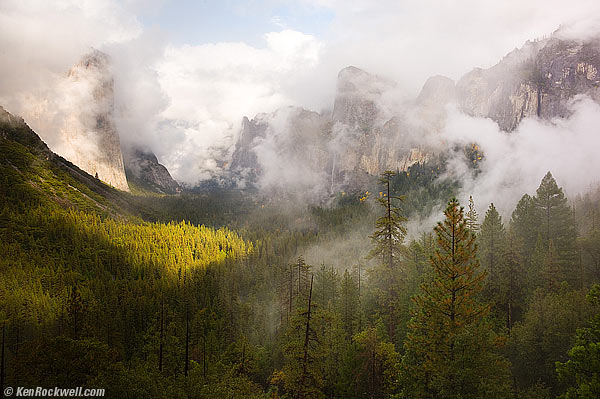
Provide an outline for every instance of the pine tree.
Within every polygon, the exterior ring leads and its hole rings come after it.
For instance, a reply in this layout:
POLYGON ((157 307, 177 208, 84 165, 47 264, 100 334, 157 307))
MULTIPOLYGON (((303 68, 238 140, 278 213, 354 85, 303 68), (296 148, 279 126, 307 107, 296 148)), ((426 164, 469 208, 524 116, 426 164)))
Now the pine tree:
POLYGON ((481 231, 479 236, 480 248, 480 256, 482 268, 488 272, 488 279, 487 290, 491 295, 494 300, 498 290, 498 266, 501 261, 501 255, 504 249, 506 235, 502 220, 493 203, 492 203, 487 210, 484 221, 481 226, 481 231))
POLYGON ((594 224, 594 228, 585 235, 579 238, 578 243, 579 246, 584 255, 589 259, 589 268, 591 269, 588 273, 593 281, 600 282, 600 230, 594 224))
POLYGON ((518 240, 523 243, 523 258, 525 262, 529 262, 530 258, 533 254, 538 236, 540 222, 536 206, 533 198, 526 193, 520 200, 512 214, 511 221, 511 226, 518 240))
POLYGON ((379 181, 384 187, 385 191, 383 197, 375 199, 384 210, 384 215, 378 218, 376 222, 376 231, 369 237, 372 239, 374 247, 370 253, 370 257, 380 257, 383 264, 391 270, 398 268, 401 260, 403 250, 402 246, 406 233, 406 228, 403 224, 408 220, 404 217, 400 208, 394 205, 393 200, 402 201, 403 197, 397 196, 393 196, 390 190, 390 182, 395 173, 391 171, 385 171, 379 181))
POLYGON ((431 277, 421 286, 422 294, 414 297, 416 307, 409 325, 410 330, 405 345, 406 353, 403 359, 403 373, 406 384, 405 397, 426 398, 434 397, 455 398, 470 398, 489 397, 493 384, 496 397, 508 397, 507 364, 494 352, 493 333, 482 320, 489 307, 480 303, 476 298, 481 291, 485 273, 480 273, 476 252, 475 236, 467 227, 462 208, 456 199, 451 199, 444 213, 447 218, 435 228, 438 247, 431 259, 431 277))
POLYGON ((79 339, 81 335, 83 327, 84 319, 84 314, 86 307, 84 302, 79 291, 76 286, 72 286, 71 292, 69 297, 67 306, 68 316, 67 323, 69 327, 71 335, 73 339, 79 339))
POLYGON ((358 293, 358 285, 347 270, 345 270, 341 284, 341 314, 342 324, 346 335, 346 339, 349 340, 354 335, 358 328, 359 320, 359 305, 360 305, 358 293))
POLYGON ((478 215, 475 209, 474 202, 472 196, 470 196, 469 199, 469 208, 465 218, 466 220, 467 226, 471 232, 475 233, 476 234, 479 230, 479 224, 477 223, 478 219, 478 215))
POLYGON ((569 206, 563 192, 562 188, 559 188, 555 180, 549 171, 544 177, 537 191, 534 200, 540 220, 539 231, 542 236, 543 242, 549 251, 551 241, 556 251, 557 261, 563 270, 563 275, 569 277, 569 282, 573 283, 577 277, 573 271, 577 254, 575 242, 576 235, 574 223, 569 206))
POLYGON ((499 299, 506 312, 506 325, 509 336, 514 322, 514 316, 515 308, 521 308, 524 301, 524 286, 526 282, 525 269, 521 254, 522 252, 521 245, 512 229, 507 233, 506 240, 506 244, 503 251, 498 273, 499 281, 499 299))
POLYGON ((558 291, 561 282, 563 281, 565 276, 563 274, 560 266, 558 262, 558 257, 552 240, 550 240, 549 245, 548 251, 546 253, 543 264, 542 272, 543 280, 544 278, 545 288, 549 291, 558 291))
MULTIPOLYGON (((568 353, 570 359, 564 363, 556 362, 556 370, 559 380, 570 383, 566 391, 560 398, 563 399, 591 399, 600 397, 600 312, 597 312, 592 318, 589 323, 589 327, 578 329, 575 343, 568 353)), ((596 284, 591 287, 587 297, 588 301, 597 307, 600 305, 600 285, 596 284)))
POLYGON ((338 286, 339 284, 339 274, 333 265, 328 265, 322 264, 315 274, 314 297, 315 302, 320 304, 324 308, 330 309, 335 306, 340 295, 338 286))
POLYGON ((292 319, 287 333, 285 349, 286 363, 282 371, 286 390, 291 397, 300 399, 305 398, 316 398, 322 396, 321 388, 323 384, 323 359, 325 354, 322 347, 323 343, 323 334, 322 313, 317 313, 316 307, 312 297, 313 280, 312 275, 306 299, 297 307, 295 315, 292 319))
POLYGON ((406 219, 402 214, 401 209, 393 204, 393 200, 402 201, 402 197, 392 195, 390 188, 390 182, 395 173, 391 171, 385 171, 379 181, 384 187, 383 197, 377 199, 378 204, 384 209, 384 215, 378 218, 376 222, 376 230, 370 237, 373 243, 373 248, 368 257, 381 259, 381 268, 376 268, 374 275, 385 294, 380 300, 380 305, 386 309, 387 313, 386 321, 389 337, 393 341, 397 325, 400 287, 405 277, 401 262, 404 249, 403 245, 406 232, 405 224, 406 219))

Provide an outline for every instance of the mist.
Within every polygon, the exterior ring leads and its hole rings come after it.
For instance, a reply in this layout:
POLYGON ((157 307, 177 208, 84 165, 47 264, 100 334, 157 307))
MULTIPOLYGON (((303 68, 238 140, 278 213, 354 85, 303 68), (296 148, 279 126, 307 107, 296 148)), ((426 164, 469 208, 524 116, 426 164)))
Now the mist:
MULTIPOLYGON (((559 0, 519 2, 468 1, 444 4, 433 1, 414 3, 320 0, 297 1, 294 7, 317 15, 325 10, 333 17, 320 32, 304 29, 290 17, 273 14, 273 23, 255 29, 263 29, 262 41, 249 43, 241 36, 238 40, 208 41, 199 36, 184 44, 171 40, 170 28, 145 24, 146 14, 158 15, 170 2, 99 1, 49 3, 39 0, 5 0, 0 7, 0 52, 4 57, 0 69, 0 103, 10 111, 22 115, 54 150, 61 153, 58 127, 73 109, 87 109, 87 99, 68 100, 69 92, 63 85, 69 69, 94 48, 111 56, 115 88, 115 119, 122 145, 150 148, 176 179, 190 186, 224 173, 223 164, 228 162, 239 134, 242 117, 274 112, 284 107, 299 106, 318 112, 332 110, 338 71, 351 64, 397 83, 393 99, 386 103, 392 114, 402 113, 402 104, 416 95, 427 78, 440 73, 456 80, 475 66, 488 67, 527 40, 549 34, 563 23, 566 36, 583 38, 597 32, 600 4, 596 1, 582 0, 565 3, 559 0)), ((452 173, 465 180, 465 194, 472 193, 481 208, 493 200, 506 212, 523 192, 530 192, 547 170, 551 170, 568 192, 580 192, 593 182, 593 176, 582 176, 581 167, 598 163, 588 152, 597 142, 597 134, 590 134, 598 109, 591 101, 579 99, 573 103, 574 115, 568 120, 549 123, 526 119, 512 136, 503 135, 490 120, 471 119, 451 109, 442 134, 461 144, 470 140, 480 142, 486 155, 478 179, 470 179, 457 159, 452 173), (569 144, 576 134, 582 145, 569 144)), ((266 187, 277 181, 292 181, 302 177, 303 187, 327 188, 331 182, 320 173, 299 174, 297 168, 282 168, 286 161, 269 140, 260 142, 261 159, 269 168, 261 183, 266 187)), ((286 127, 276 127, 274 137, 285 141, 286 127)), ((198 24, 209 16, 198 15, 198 24)))
POLYGON ((533 196, 543 177, 550 170, 557 181, 571 198, 588 191, 600 182, 600 158, 597 153, 600 146, 600 105, 585 96, 577 96, 568 103, 573 115, 565 119, 557 118, 547 121, 534 118, 525 118, 514 132, 508 133, 501 131, 492 120, 469 117, 453 108, 449 110, 448 121, 443 133, 451 143, 462 145, 478 143, 484 155, 478 166, 480 173, 475 176, 467 166, 464 157, 456 156, 450 160, 447 178, 455 178, 463 183, 460 201, 465 204, 471 194, 481 215, 492 201, 504 217, 508 217, 523 194, 527 193, 533 196))

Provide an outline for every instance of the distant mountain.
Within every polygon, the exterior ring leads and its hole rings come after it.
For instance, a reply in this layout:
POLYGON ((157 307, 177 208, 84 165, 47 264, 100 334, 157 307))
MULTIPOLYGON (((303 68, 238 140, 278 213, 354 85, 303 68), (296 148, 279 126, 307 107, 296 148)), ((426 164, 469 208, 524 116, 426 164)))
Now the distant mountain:
POLYGON ((442 133, 445 123, 448 104, 453 103, 463 112, 472 116, 489 118, 496 122, 502 130, 509 132, 515 129, 522 119, 529 117, 548 119, 568 116, 568 101, 577 95, 584 94, 600 102, 600 39, 576 41, 561 37, 559 30, 549 38, 528 43, 505 56, 497 65, 487 69, 476 68, 456 82, 442 75, 428 78, 417 98, 397 105, 389 101, 389 94, 398 89, 395 83, 352 66, 339 71, 332 113, 317 113, 298 108, 288 108, 269 114, 260 114, 252 119, 244 118, 240 135, 234 149, 230 171, 239 182, 261 184, 288 177, 280 171, 284 168, 293 168, 302 172, 297 176, 318 176, 320 187, 330 193, 360 184, 365 175, 378 175, 388 169, 406 171, 412 164, 429 162, 442 148, 442 133))
POLYGON ((289 178, 323 193, 362 187, 369 175, 377 175, 388 169, 407 170, 412 164, 426 162, 432 156, 414 138, 414 131, 422 128, 411 126, 410 115, 417 107, 411 103, 403 114, 394 114, 386 103, 385 96, 388 91, 396 89, 394 83, 355 67, 349 67, 339 71, 336 94, 332 113, 318 113, 298 107, 288 107, 269 114, 260 114, 252 119, 244 118, 239 138, 233 153, 230 169, 235 179, 248 183, 265 186, 289 178), (290 169, 298 171, 298 175, 281 172, 290 169))
POLYGON ((600 101, 600 38, 583 41, 562 39, 559 32, 547 39, 526 43, 521 49, 517 49, 510 53, 494 66, 488 69, 477 68, 467 74, 459 80, 456 86, 458 101, 462 110, 470 115, 491 118, 505 131, 513 131, 523 118, 534 116, 545 119, 568 116, 567 102, 578 94, 586 94, 596 101, 600 101))
POLYGON ((130 186, 138 188, 142 191, 146 191, 169 194, 175 194, 181 192, 181 187, 171 176, 166 167, 159 163, 155 154, 148 149, 143 150, 139 148, 130 148, 123 151, 123 155, 125 164, 125 170, 130 186))

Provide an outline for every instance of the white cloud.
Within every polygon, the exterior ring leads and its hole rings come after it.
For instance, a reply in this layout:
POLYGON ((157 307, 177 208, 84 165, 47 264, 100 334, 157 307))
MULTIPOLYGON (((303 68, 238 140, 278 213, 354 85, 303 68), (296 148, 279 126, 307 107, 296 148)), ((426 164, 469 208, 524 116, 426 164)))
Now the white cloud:
POLYGON ((585 192, 600 182, 600 158, 596 155, 600 144, 600 105, 586 97, 579 96, 572 100, 570 107, 573 113, 568 119, 555 119, 548 121, 532 118, 524 119, 515 131, 509 134, 500 130, 496 124, 488 119, 470 117, 454 109, 450 110, 446 127, 443 134, 450 144, 468 145, 475 142, 479 144, 484 154, 484 160, 478 164, 481 172, 476 178, 465 166, 464 160, 459 157, 452 160, 449 166, 449 175, 460 179, 464 185, 460 200, 464 204, 472 194, 481 214, 492 201, 505 217, 509 217, 517 202, 524 193, 534 194, 542 178, 548 171, 552 172, 559 185, 563 187, 569 197, 585 192))
MULTIPOLYGON (((491 66, 510 50, 528 40, 550 33, 561 24, 571 24, 565 34, 579 36, 597 32, 600 3, 596 0, 557 0, 503 1, 481 0, 400 2, 395 0, 297 0, 312 7, 324 7, 333 11, 334 17, 330 27, 318 38, 289 28, 264 34, 265 48, 257 48, 244 43, 210 43, 192 46, 173 46, 161 41, 162 33, 144 31, 137 17, 141 13, 157 14, 165 0, 153 0, 150 5, 139 0, 3 0, 0 4, 0 104, 18 114, 42 112, 52 107, 58 83, 74 63, 92 47, 108 52, 115 63, 115 92, 117 96, 118 125, 122 140, 149 146, 178 179, 192 184, 218 170, 216 158, 223 159, 224 151, 233 144, 242 118, 288 105, 300 105, 317 111, 332 106, 336 73, 345 66, 354 65, 399 82, 398 90, 410 98, 419 90, 427 77, 441 73, 456 79, 475 66, 491 66)), ((52 131, 38 132, 51 142, 52 131)))
POLYGON ((295 81, 318 63, 322 45, 315 37, 291 30, 265 34, 267 47, 256 48, 243 43, 222 43, 193 46, 187 45, 179 47, 168 46, 164 59, 157 67, 159 83, 170 100, 170 104, 161 115, 165 120, 185 125, 185 140, 181 141, 174 152, 163 154, 163 161, 175 176, 189 183, 195 183, 201 178, 205 178, 217 170, 213 157, 224 148, 231 146, 238 134, 242 116, 255 116, 258 112, 271 112, 280 107, 296 104, 296 100, 282 88, 295 81))
POLYGON ((446 1, 432 0, 410 1, 384 0, 303 0, 308 3, 331 9, 335 15, 330 31, 327 37, 328 51, 323 57, 324 61, 333 63, 339 68, 352 64, 397 81, 412 93, 416 93, 429 76, 440 74, 456 79, 476 66, 490 67, 515 47, 519 47, 527 40, 550 34, 562 24, 574 25, 577 33, 599 31, 600 2, 596 0, 575 0, 567 2, 560 0, 462 0, 446 1))

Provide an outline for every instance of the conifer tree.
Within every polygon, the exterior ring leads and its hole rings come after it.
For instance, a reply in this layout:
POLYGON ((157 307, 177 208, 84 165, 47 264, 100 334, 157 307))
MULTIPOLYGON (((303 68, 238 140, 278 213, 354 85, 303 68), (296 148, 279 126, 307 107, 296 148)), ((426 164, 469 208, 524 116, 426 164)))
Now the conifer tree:
POLYGON ((380 299, 380 305, 386 309, 387 313, 386 321, 389 337, 393 340, 397 324, 397 318, 400 285, 404 279, 404 272, 401 261, 404 250, 403 244, 406 233, 406 228, 404 224, 406 220, 400 208, 394 205, 393 201, 403 201, 402 197, 392 195, 390 187, 391 178, 396 174, 391 171, 385 171, 379 181, 384 187, 383 197, 377 199, 378 204, 384 209, 384 215, 378 218, 376 222, 376 230, 370 237, 373 243, 373 248, 368 257, 381 259, 381 268, 377 268, 375 272, 385 296, 380 299))
POLYGON ((359 305, 358 286, 348 271, 349 270, 345 270, 341 284, 341 314, 342 324, 348 340, 354 335, 358 328, 359 317, 359 305))
POLYGON ((476 234, 479 230, 478 217, 478 215, 475 209, 474 202, 472 196, 470 196, 469 199, 469 207, 465 218, 467 223, 467 227, 474 233, 476 234))
POLYGON ((589 273, 592 280, 595 281, 600 282, 600 230, 594 225, 593 229, 585 235, 579 238, 578 243, 583 253, 589 260, 590 267, 589 273))
POLYGON ((286 390, 292 398, 313 398, 322 396, 320 389, 323 385, 323 375, 322 362, 324 354, 322 347, 324 329, 321 320, 322 313, 317 313, 315 304, 312 297, 312 286, 313 280, 312 276, 306 298, 296 310, 296 314, 291 321, 287 334, 287 341, 285 347, 286 363, 282 372, 286 390))
POLYGON ((80 293, 76 286, 72 286, 67 306, 68 316, 67 323, 69 327, 71 335, 73 339, 79 339, 82 331, 84 319, 85 305, 80 293))
POLYGON ((491 389, 490 382, 494 380, 496 397, 507 397, 509 385, 506 362, 494 353, 492 332, 482 320, 489 306, 479 303, 476 298, 481 291, 485 273, 480 273, 476 252, 475 236, 467 227, 462 208, 456 199, 451 199, 444 213, 446 218, 435 227, 438 247, 431 259, 431 276, 421 287, 422 294, 414 297, 416 307, 409 325, 409 332, 405 346, 406 351, 403 361, 403 373, 406 384, 405 396, 416 398, 471 398, 488 397, 491 389))
POLYGON ((542 273, 545 288, 549 291, 556 291, 559 289, 560 283, 564 280, 564 276, 558 262, 558 258, 555 247, 551 239, 549 243, 549 248, 545 255, 543 264, 542 273))
POLYGON ((563 270, 563 274, 570 277, 570 282, 573 282, 576 277, 572 271, 577 254, 575 242, 576 236, 574 223, 569 206, 563 192, 562 188, 559 188, 555 180, 549 171, 544 177, 539 187, 536 192, 536 196, 534 200, 540 220, 539 228, 545 247, 550 251, 551 241, 556 251, 557 260, 563 270))
MULTIPOLYGON (((569 360, 565 362, 556 362, 556 369, 559 380, 569 383, 569 386, 564 394, 559 397, 562 399, 590 399, 600 397, 600 312, 597 312, 591 319, 588 327, 578 329, 575 344, 569 351, 569 360)), ((598 308, 600 304, 600 285, 594 284, 587 295, 587 300, 598 308)))
POLYGON ((521 245, 514 231, 510 229, 506 236, 506 243, 502 255, 502 259, 499 265, 499 271, 498 275, 499 279, 499 299, 505 310, 506 314, 506 325, 509 336, 514 322, 514 312, 516 307, 521 307, 523 302, 523 287, 526 281, 525 270, 521 254, 521 245))
POLYGON ((399 265, 403 251, 402 246, 406 233, 406 228, 404 224, 407 220, 403 215, 401 210, 398 206, 394 205, 394 200, 402 201, 403 197, 392 195, 390 188, 391 179, 395 174, 395 172, 389 171, 385 171, 379 181, 384 187, 384 191, 383 197, 375 199, 384 210, 384 215, 378 218, 376 222, 376 231, 370 236, 374 246, 370 254, 371 257, 377 257, 381 258, 383 264, 391 270, 396 269, 399 265))
POLYGON ((322 264, 315 274, 314 296, 314 301, 323 307, 329 309, 335 306, 340 295, 338 286, 339 284, 339 274, 333 265, 328 265, 322 264))
POLYGON ((497 283, 498 266, 501 261, 501 255, 503 251, 505 243, 505 231, 501 217, 492 202, 489 207, 486 213, 485 218, 481 226, 481 230, 479 238, 480 246, 480 258, 483 269, 487 271, 488 275, 488 280, 489 292, 493 294, 498 290, 497 283))
POLYGON ((529 262, 530 258, 533 254, 538 237, 539 227, 540 224, 537 209, 533 198, 527 194, 524 194, 513 211, 510 224, 513 229, 518 240, 523 243, 523 258, 525 262, 529 262))

